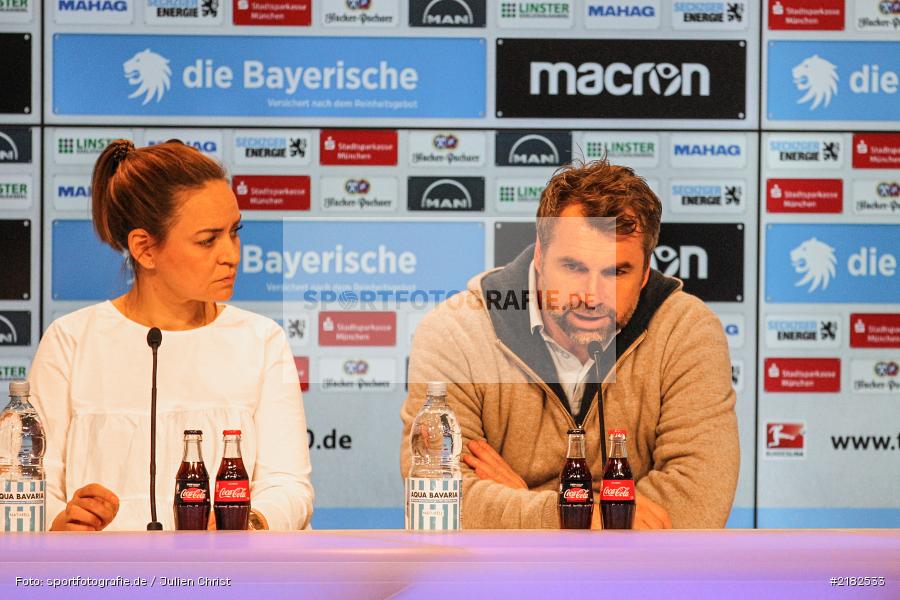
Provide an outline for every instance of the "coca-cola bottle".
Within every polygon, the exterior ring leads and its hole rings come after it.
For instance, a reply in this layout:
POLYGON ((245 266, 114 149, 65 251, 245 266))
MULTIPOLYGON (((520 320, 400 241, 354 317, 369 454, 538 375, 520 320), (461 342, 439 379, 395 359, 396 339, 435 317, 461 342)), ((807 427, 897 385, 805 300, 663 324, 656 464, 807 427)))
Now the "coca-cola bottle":
POLYGON ((602 479, 600 504, 603 529, 631 529, 633 524, 635 509, 635 492, 633 474, 627 459, 626 437, 626 429, 609 429, 609 456, 602 479))
POLYGON ((240 447, 241 435, 241 430, 224 430, 223 435, 225 444, 222 462, 216 475, 214 511, 217 530, 247 530, 250 512, 250 491, 248 475, 242 460, 240 447))
POLYGON ((585 429, 577 428, 567 430, 568 440, 568 448, 566 461, 560 474, 558 505, 561 529, 590 529, 593 509, 592 477, 585 458, 585 429))
POLYGON ((207 530, 209 515, 211 507, 208 472, 203 461, 201 451, 202 431, 196 430, 184 430, 184 450, 182 463, 176 476, 176 483, 173 509, 176 530, 207 530))

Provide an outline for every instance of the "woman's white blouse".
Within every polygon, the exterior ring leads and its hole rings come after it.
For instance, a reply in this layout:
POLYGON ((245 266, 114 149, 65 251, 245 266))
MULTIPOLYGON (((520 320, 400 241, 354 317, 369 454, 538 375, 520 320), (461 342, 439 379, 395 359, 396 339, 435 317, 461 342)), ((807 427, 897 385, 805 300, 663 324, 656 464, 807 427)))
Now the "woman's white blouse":
MULTIPOLYGON (((222 458, 224 429, 242 430, 242 454, 251 482, 251 506, 265 516, 271 529, 288 530, 308 527, 313 509, 313 494, 305 417, 295 363, 282 328, 271 319, 227 305, 213 323, 189 331, 164 331, 158 354, 157 397, 157 514, 166 531, 174 528, 173 508, 175 477, 183 455, 183 430, 196 429, 203 431, 202 453, 212 485, 222 458)), ((150 423, 152 354, 146 340, 148 329, 126 318, 108 301, 63 316, 51 324, 40 343, 30 373, 32 400, 43 422, 47 439, 45 458, 48 527, 78 488, 96 482, 112 490, 120 499, 120 511, 107 530, 145 530, 150 519, 149 494, 150 423)))

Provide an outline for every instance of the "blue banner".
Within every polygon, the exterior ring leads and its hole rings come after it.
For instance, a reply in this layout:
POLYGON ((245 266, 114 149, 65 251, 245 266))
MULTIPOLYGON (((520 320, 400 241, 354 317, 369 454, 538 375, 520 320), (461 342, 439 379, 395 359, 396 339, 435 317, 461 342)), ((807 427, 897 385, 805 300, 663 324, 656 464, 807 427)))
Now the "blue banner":
POLYGON ((463 290, 469 278, 485 269, 485 230, 482 222, 363 221, 309 220, 298 221, 246 222, 242 235, 242 259, 233 300, 249 301, 364 302, 394 301, 423 303, 441 301, 454 291, 463 290))
MULTIPOLYGON (((238 301, 306 301, 312 303, 343 301, 356 303, 393 301, 423 304, 443 300, 454 291, 463 290, 469 278, 485 269, 485 232, 483 222, 372 221, 368 222, 331 220, 280 221, 245 221, 242 233, 242 259, 232 299, 238 301)), ((52 252, 52 295, 54 300, 77 301, 103 300, 119 296, 131 287, 131 274, 124 266, 124 258, 99 241, 89 220, 58 220, 53 223, 52 252), (76 256, 79 263, 91 268, 75 268, 76 256)))
POLYGON ((766 301, 772 303, 896 303, 900 295, 900 276, 898 272, 898 257, 900 253, 900 225, 781 224, 769 224, 766 229, 765 284, 766 301))
POLYGON ((482 38, 420 38, 120 35, 55 34, 53 38, 53 109, 55 115, 93 115, 289 117, 331 116, 335 117, 448 118, 484 118, 486 98, 486 45, 482 38))
POLYGON ((900 42, 846 42, 817 40, 813 41, 769 41, 768 46, 767 93, 767 112, 769 120, 811 120, 896 121, 900 115, 900 42))
POLYGON ((55 220, 52 225, 51 291, 53 300, 73 301, 105 300, 119 296, 131 287, 131 271, 125 265, 125 258, 100 241, 96 235, 91 220, 55 220))

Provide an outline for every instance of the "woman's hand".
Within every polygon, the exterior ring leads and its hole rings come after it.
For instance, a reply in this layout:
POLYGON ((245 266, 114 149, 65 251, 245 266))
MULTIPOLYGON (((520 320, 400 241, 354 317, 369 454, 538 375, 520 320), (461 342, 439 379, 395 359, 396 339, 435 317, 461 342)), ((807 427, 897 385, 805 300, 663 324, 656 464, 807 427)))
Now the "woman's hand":
POLYGON ((98 484, 94 483, 81 488, 74 493, 71 500, 67 504, 66 509, 55 518, 51 526, 50 531, 100 531, 107 527, 114 519, 119 509, 119 499, 113 492, 98 484))

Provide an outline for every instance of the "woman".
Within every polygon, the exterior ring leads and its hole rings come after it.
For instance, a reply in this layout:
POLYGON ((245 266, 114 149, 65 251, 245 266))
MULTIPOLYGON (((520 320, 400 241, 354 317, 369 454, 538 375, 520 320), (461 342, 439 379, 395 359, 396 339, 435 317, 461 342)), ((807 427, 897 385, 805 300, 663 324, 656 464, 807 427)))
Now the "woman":
POLYGON ((127 256, 135 279, 126 295, 63 316, 51 324, 41 341, 30 373, 32 400, 46 428, 47 514, 51 530, 145 530, 149 519, 150 391, 152 356, 146 340, 149 327, 162 329, 162 343, 158 350, 157 495, 158 516, 165 529, 175 529, 172 508, 175 475, 181 461, 184 429, 203 430, 203 458, 213 479, 221 461, 224 429, 242 430, 242 454, 251 482, 251 527, 287 530, 307 527, 314 507, 305 419, 296 368, 284 332, 273 320, 224 304, 232 295, 240 256, 240 212, 221 165, 176 140, 137 150, 130 141, 118 140, 105 149, 94 167, 92 207, 94 226, 101 240, 127 256))

